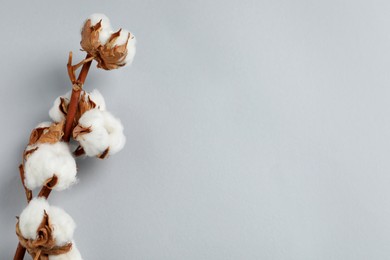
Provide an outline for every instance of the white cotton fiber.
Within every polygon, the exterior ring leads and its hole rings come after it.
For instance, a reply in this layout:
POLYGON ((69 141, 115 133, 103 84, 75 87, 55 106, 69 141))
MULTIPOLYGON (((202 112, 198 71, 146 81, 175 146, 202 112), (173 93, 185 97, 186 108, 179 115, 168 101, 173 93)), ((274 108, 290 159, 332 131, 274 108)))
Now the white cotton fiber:
POLYGON ((129 39, 130 32, 124 29, 121 29, 121 30, 118 37, 116 38, 115 38, 114 42, 114 46, 118 46, 126 44, 128 37, 129 39))
POLYGON ((50 108, 49 113, 50 118, 55 122, 60 122, 65 119, 65 115, 62 112, 59 107, 61 103, 61 98, 63 98, 67 100, 67 104, 70 101, 71 93, 70 91, 64 95, 57 97, 53 103, 53 106, 50 108))
POLYGON ((72 246, 71 250, 67 253, 59 255, 51 255, 49 256, 49 260, 83 260, 79 251, 74 241, 72 241, 72 246))
POLYGON ((106 110, 106 106, 104 98, 100 92, 96 89, 92 90, 92 92, 88 93, 87 93, 86 97, 88 97, 96 104, 96 108, 100 109, 101 110, 106 110))
POLYGON ((58 122, 62 121, 65 117, 64 115, 59 108, 61 101, 60 97, 57 97, 54 102, 53 105, 49 111, 49 115, 50 117, 54 122, 58 122))
POLYGON ((66 244, 70 242, 73 238, 73 236, 76 225, 74 221, 70 215, 66 213, 63 209, 59 208, 60 207, 51 206, 49 210, 48 214, 50 218, 50 224, 53 230, 52 234, 57 246, 61 246, 66 244))
POLYGON ((122 29, 119 36, 115 40, 114 45, 119 46, 127 43, 127 54, 125 59, 126 65, 130 65, 133 61, 136 51, 136 39, 134 35, 128 31, 123 29, 122 29), (128 40, 128 38, 130 34, 130 38, 128 40))
POLYGON ((95 108, 84 113, 79 120, 78 125, 75 129, 75 131, 78 127, 87 128, 92 132, 88 133, 85 133, 74 136, 75 138, 80 144, 83 148, 87 156, 95 156, 105 151, 109 145, 109 137, 107 132, 104 126, 104 117, 101 110, 95 108))
POLYGON ((105 15, 101 13, 95 13, 91 15, 90 15, 87 20, 90 19, 91 21, 91 25, 93 26, 97 24, 98 22, 102 21, 101 24, 102 27, 100 28, 107 29, 111 29, 110 21, 108 17, 105 15))
POLYGON ((96 14, 92 14, 88 19, 92 20, 91 21, 91 24, 92 26, 96 25, 99 21, 103 21, 101 23, 101 27, 99 33, 99 42, 103 45, 105 44, 110 37, 112 32, 112 31, 109 19, 106 15, 97 13, 96 14))
MULTIPOLYGON (((66 100, 67 104, 70 102, 71 92, 68 92, 64 95, 60 96, 56 98, 53 104, 53 105, 49 111, 49 115, 51 119, 55 122, 60 122, 65 119, 65 115, 64 114, 60 109, 61 98, 63 98, 66 100)), ((81 95, 85 93, 85 97, 86 101, 89 98, 95 103, 97 108, 101 110, 105 110, 106 106, 104 98, 100 92, 96 89, 89 93, 83 91, 82 90, 81 95)))
POLYGON ((49 121, 44 121, 46 122, 42 122, 38 124, 35 128, 35 129, 38 128, 43 128, 50 127, 53 123, 49 121))
POLYGON ((35 239, 37 235, 36 232, 42 221, 44 214, 44 210, 48 211, 50 207, 46 199, 44 198, 33 198, 30 202, 26 208, 22 212, 19 217, 19 226, 22 236, 27 239, 35 239))
POLYGON ((126 65, 130 65, 133 62, 135 54, 136 54, 136 39, 134 35, 132 33, 131 36, 127 44, 127 55, 125 59, 126 65))
POLYGON ((126 140, 126 138, 123 133, 123 126, 119 119, 115 118, 112 114, 106 111, 102 112, 104 116, 104 126, 108 133, 109 137, 109 148, 110 146, 109 153, 110 155, 114 154, 118 152, 124 147, 126 140))
POLYGON ((102 111, 97 109, 92 109, 83 114, 78 123, 77 130, 78 128, 85 129, 89 129, 89 133, 87 132, 74 136, 83 148, 87 156, 97 156, 101 154, 109 147, 109 155, 114 154, 122 149, 126 141, 126 139, 123 133, 123 127, 119 119, 115 118, 112 114, 106 111, 102 111))
POLYGON ((39 187, 43 186, 45 182, 55 174, 58 178, 58 182, 54 189, 59 191, 67 188, 77 181, 76 176, 77 171, 76 164, 67 144, 62 142, 58 142, 53 144, 45 143, 37 145, 38 149, 29 155, 24 165, 25 175, 25 183, 28 188, 32 190, 39 187))

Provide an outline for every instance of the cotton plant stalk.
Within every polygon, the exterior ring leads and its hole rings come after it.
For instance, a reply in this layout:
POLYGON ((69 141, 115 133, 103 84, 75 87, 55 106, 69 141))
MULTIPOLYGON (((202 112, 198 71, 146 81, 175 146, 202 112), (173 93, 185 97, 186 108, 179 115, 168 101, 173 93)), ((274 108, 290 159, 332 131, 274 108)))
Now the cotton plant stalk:
POLYGON ((98 90, 86 91, 83 87, 91 65, 95 61, 98 69, 111 70, 120 68, 132 63, 136 50, 135 46, 136 40, 132 33, 123 29, 113 30, 108 18, 102 14, 93 14, 82 24, 80 48, 87 53, 85 59, 76 64, 72 64, 72 52, 69 53, 67 69, 72 86, 71 91, 56 98, 49 112, 50 121, 39 123, 32 131, 23 154, 19 171, 27 202, 27 206, 17 218, 16 231, 19 243, 15 253, 14 260, 20 260, 24 258, 26 251, 36 260, 81 260, 82 256, 76 246, 73 236, 76 225, 70 215, 60 208, 49 204, 48 197, 52 191, 62 191, 77 183, 77 160, 79 156, 104 159, 120 151, 126 142, 121 121, 108 111, 104 98, 98 90), (72 139, 77 144, 73 150, 69 143, 72 139), (33 192, 40 189, 34 198, 33 192), (75 73, 80 69, 79 74, 77 78, 75 73))

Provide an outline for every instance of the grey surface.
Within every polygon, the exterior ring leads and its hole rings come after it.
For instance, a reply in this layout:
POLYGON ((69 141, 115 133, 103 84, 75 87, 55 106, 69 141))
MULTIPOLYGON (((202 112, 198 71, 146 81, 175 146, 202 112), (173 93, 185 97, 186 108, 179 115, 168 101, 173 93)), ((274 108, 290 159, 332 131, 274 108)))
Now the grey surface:
POLYGON ((68 211, 78 224, 75 239, 85 259, 249 259, 390 259, 390 116, 390 2, 384 1, 125 1, 7 1, 0 10, 1 37, 0 46, 1 129, 0 228, 0 259, 11 259, 16 245, 14 230, 15 218, 26 205, 17 170, 21 154, 31 129, 36 123, 48 119, 47 112, 54 98, 70 89, 65 66, 68 51, 74 51, 78 60, 82 57, 79 47, 79 27, 85 17, 94 12, 104 12, 110 17, 114 26, 122 26, 134 32, 138 40, 138 50, 133 67, 111 72, 92 69, 86 83, 86 89, 98 88, 105 96, 109 110, 122 119, 128 141, 124 151, 104 161, 88 159, 79 162, 79 184, 67 191, 52 194, 50 201, 68 211))

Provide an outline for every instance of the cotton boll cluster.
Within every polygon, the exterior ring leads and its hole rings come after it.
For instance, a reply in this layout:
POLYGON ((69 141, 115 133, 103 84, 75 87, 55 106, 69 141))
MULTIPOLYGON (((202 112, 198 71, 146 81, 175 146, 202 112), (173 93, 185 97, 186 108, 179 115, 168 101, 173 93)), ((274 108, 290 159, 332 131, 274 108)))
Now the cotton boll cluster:
POLYGON ((83 114, 78 122, 78 124, 74 129, 73 134, 73 138, 78 141, 88 156, 97 156, 100 158, 104 158, 109 155, 115 154, 122 149, 126 141, 126 139, 123 133, 123 127, 119 119, 115 118, 111 113, 97 109, 92 109, 83 114))
POLYGON ((27 157, 24 163, 25 179, 25 183, 26 187, 32 190, 42 186, 51 178, 55 175, 58 179, 57 184, 52 188, 58 191, 66 189, 77 181, 76 176, 77 171, 76 164, 67 144, 63 142, 58 142, 53 144, 47 143, 39 144, 27 148, 32 148, 27 151, 33 151, 27 157))
MULTIPOLYGON (((64 95, 57 97, 54 102, 53 105, 49 111, 49 115, 51 119, 55 122, 60 122, 66 118, 68 106, 70 101, 71 93, 72 92, 69 92, 64 95)), ((89 93, 85 91, 81 91, 81 98, 79 102, 79 107, 83 107, 80 104, 80 103, 84 102, 89 102, 93 104, 93 106, 105 111, 106 107, 104 98, 102 95, 97 89, 94 89, 93 91, 89 93)))
POLYGON ((121 29, 117 31, 112 30, 109 20, 104 14, 92 14, 85 22, 82 28, 81 33, 82 38, 81 41, 81 47, 92 56, 98 63, 97 67, 107 70, 115 69, 132 63, 136 50, 135 46, 136 42, 134 35, 128 31, 121 29))

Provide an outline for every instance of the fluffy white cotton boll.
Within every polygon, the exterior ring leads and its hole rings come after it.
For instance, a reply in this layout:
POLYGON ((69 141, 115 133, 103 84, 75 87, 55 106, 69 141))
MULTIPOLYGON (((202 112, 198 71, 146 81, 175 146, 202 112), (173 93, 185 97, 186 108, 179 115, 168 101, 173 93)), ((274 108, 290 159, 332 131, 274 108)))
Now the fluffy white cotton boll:
POLYGON ((106 110, 106 106, 104 98, 100 92, 96 89, 95 88, 92 92, 88 93, 89 98, 97 105, 95 106, 101 110, 106 110))
POLYGON ((51 119, 55 122, 59 122, 61 121, 65 118, 63 113, 61 112, 59 108, 61 101, 60 97, 57 97, 54 102, 53 105, 49 111, 49 115, 51 119))
POLYGON ((55 174, 58 178, 58 182, 54 188, 54 189, 58 191, 66 189, 77 181, 76 176, 77 170, 75 161, 69 149, 68 145, 62 142, 58 142, 53 144, 45 143, 37 145, 38 149, 31 154, 24 163, 25 177, 25 183, 28 188, 32 190, 43 185, 45 182, 55 174))
POLYGON ((53 206, 52 205, 47 213, 49 214, 50 222, 53 231, 52 234, 57 246, 61 246, 66 244, 70 242, 73 238, 73 236, 76 225, 74 221, 71 216, 62 209, 58 207, 53 206))
POLYGON ((72 241, 72 247, 70 251, 64 254, 58 255, 49 255, 49 260, 83 260, 79 251, 74 241, 72 241))
POLYGON ((84 113, 80 119, 78 125, 75 129, 74 134, 75 139, 79 142, 88 156, 97 156, 102 154, 108 148, 109 155, 114 154, 121 150, 125 146, 126 139, 123 133, 123 126, 119 119, 115 118, 112 114, 106 111, 102 111, 95 108, 84 113))
POLYGON ((77 135, 76 139, 80 144, 83 148, 87 156, 95 156, 100 154, 106 150, 109 145, 109 137, 107 132, 104 126, 104 117, 101 110, 95 108, 84 113, 79 120, 78 125, 83 128, 89 128, 90 132, 77 135))
POLYGON ((44 216, 44 210, 48 211, 50 207, 46 199, 44 198, 33 198, 30 202, 26 208, 22 212, 19 217, 19 227, 22 234, 24 238, 29 239, 36 239, 37 234, 36 232, 41 223, 44 216))
POLYGON ((106 111, 102 112, 104 116, 104 126, 109 136, 109 153, 110 155, 114 154, 118 152, 124 147, 126 140, 126 138, 123 133, 123 126, 121 122, 118 118, 116 118, 110 113, 106 111))
POLYGON ((61 98, 67 99, 69 103, 69 101, 71 96, 71 92, 69 91, 64 95, 57 97, 53 103, 53 106, 50 108, 49 113, 50 118, 55 122, 61 122, 65 117, 63 113, 61 111, 59 107, 61 102, 61 98))
POLYGON ((131 36, 127 44, 127 55, 125 59, 126 65, 130 65, 133 62, 135 54, 136 54, 136 39, 134 35, 131 35, 131 36))
POLYGON ((127 43, 127 54, 125 59, 126 65, 130 65, 132 62, 134 58, 136 51, 136 39, 134 35, 128 31, 124 29, 123 28, 120 32, 120 33, 119 37, 116 38, 114 44, 116 46, 122 45, 127 43), (129 39, 129 35, 130 33, 130 37, 129 39))
POLYGON ((96 14, 92 14, 88 19, 92 20, 91 21, 91 24, 92 26, 97 24, 97 23, 101 21, 101 28, 99 32, 99 39, 100 43, 104 45, 110 37, 112 32, 112 31, 109 19, 106 15, 98 13, 94 13, 96 14))

